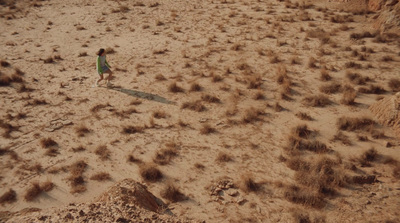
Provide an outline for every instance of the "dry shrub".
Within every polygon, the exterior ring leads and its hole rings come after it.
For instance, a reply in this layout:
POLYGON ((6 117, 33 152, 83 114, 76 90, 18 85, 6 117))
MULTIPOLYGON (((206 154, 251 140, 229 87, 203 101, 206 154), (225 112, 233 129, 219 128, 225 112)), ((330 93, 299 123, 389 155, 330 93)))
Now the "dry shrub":
POLYGON ((396 179, 400 179, 400 165, 398 165, 394 167, 393 170, 392 174, 394 178, 395 177, 396 179))
POLYGON ((153 164, 146 163, 141 165, 140 164, 139 170, 140 174, 144 180, 151 182, 155 182, 160 181, 163 177, 163 175, 161 171, 153 164))
POLYGON ((391 88, 393 92, 397 92, 400 91, 400 79, 396 78, 392 78, 388 81, 388 85, 390 89, 391 88))
POLYGON ((196 163, 194 164, 195 168, 203 170, 204 168, 205 170, 205 166, 203 164, 199 163, 196 163))
POLYGON ((366 31, 362 33, 351 33, 350 35, 350 39, 358 39, 369 38, 373 38, 378 34, 377 32, 373 33, 371 33, 367 31, 366 31))
POLYGON ((325 107, 326 105, 330 105, 332 103, 330 99, 324 95, 310 95, 312 96, 308 96, 303 99, 303 104, 307 106, 316 107, 325 107))
POLYGON ((33 182, 30 187, 29 187, 25 193, 24 198, 27 201, 31 201, 33 200, 40 195, 41 192, 43 191, 38 182, 33 182))
POLYGON ((389 62, 394 61, 393 57, 388 55, 384 56, 381 58, 382 63, 383 62, 389 62))
POLYGON ((272 65, 273 64, 281 62, 281 61, 277 55, 273 55, 275 56, 271 56, 269 59, 269 61, 272 65))
POLYGON ((171 183, 169 183, 161 190, 160 195, 164 198, 172 202, 178 202, 186 199, 186 196, 179 190, 180 189, 171 183))
POLYGON ((197 101, 192 101, 183 103, 181 107, 183 109, 189 109, 194 111, 201 112, 206 110, 206 107, 202 104, 200 100, 195 100, 197 101))
POLYGON ((368 82, 372 80, 368 77, 365 77, 357 73, 354 73, 350 71, 346 71, 346 76, 353 84, 360 85, 365 85, 367 81, 368 82))
POLYGON ((131 125, 123 127, 122 133, 127 134, 132 134, 144 132, 143 131, 144 128, 141 126, 134 126, 131 125))
POLYGON ((142 163, 142 161, 134 156, 134 155, 131 154, 127 156, 127 162, 136 163, 142 163))
POLYGON ((329 83, 331 84, 326 84, 321 86, 321 87, 318 89, 322 92, 326 94, 333 94, 338 92, 341 91, 342 85, 339 83, 329 83))
POLYGON ((376 122, 371 119, 366 117, 359 118, 355 118, 345 117, 343 116, 338 119, 337 124, 338 129, 346 131, 363 130, 368 130, 372 128, 376 123, 376 122))
POLYGON ((0 65, 3 67, 10 67, 11 66, 9 62, 2 60, 0 60, 0 65))
POLYGON ((368 88, 364 87, 360 87, 358 90, 358 92, 368 94, 382 94, 386 93, 386 91, 383 87, 375 85, 370 84, 368 88))
POLYGON ((173 146, 167 146, 167 148, 164 148, 156 152, 155 156, 153 159, 154 162, 160 165, 164 165, 169 164, 172 159, 178 155, 178 153, 177 149, 173 146))
POLYGON ((287 74, 287 70, 285 66, 281 65, 282 66, 277 66, 276 69, 276 79, 278 84, 284 84, 284 83, 289 81, 290 83, 290 79, 287 74))
POLYGON ((259 76, 252 76, 248 78, 247 79, 248 89, 255 89, 260 88, 262 84, 262 80, 261 76, 257 75, 259 76))
POLYGON ((325 144, 319 141, 315 140, 306 140, 301 138, 295 137, 291 135, 288 139, 288 146, 285 148, 291 152, 301 151, 305 151, 304 150, 313 152, 318 153, 327 153, 331 151, 325 144))
POLYGON ((355 99, 357 95, 357 93, 355 89, 353 87, 349 86, 345 86, 342 97, 340 102, 345 105, 353 105, 355 103, 355 99))
POLYGON ((9 75, 1 74, 0 72, 0 86, 9 86, 12 82, 12 81, 11 77, 7 76, 9 75))
POLYGON ((111 106, 110 104, 99 104, 94 106, 89 110, 94 113, 95 113, 99 111, 104 108, 111 106))
POLYGON ((111 154, 110 150, 104 145, 103 146, 99 146, 95 151, 95 154, 98 155, 101 160, 104 161, 109 159, 111 154))
POLYGON ((182 88, 179 86, 178 86, 176 82, 174 82, 170 84, 168 88, 169 91, 175 93, 184 92, 183 88, 182 88))
POLYGON ((212 73, 211 75, 212 79, 212 82, 216 83, 217 82, 221 82, 224 78, 221 76, 217 74, 212 73))
POLYGON ((312 121, 313 120, 312 117, 305 112, 298 112, 297 114, 296 112, 296 117, 297 117, 302 120, 312 121))
POLYGON ((265 99, 265 95, 264 95, 263 91, 259 90, 261 91, 257 91, 254 96, 253 99, 256 100, 264 100, 265 99))
POLYGON ((165 76, 161 74, 159 74, 155 76, 155 79, 161 81, 162 81, 166 80, 165 76))
POLYGON ((206 135, 217 132, 217 130, 210 125, 206 123, 207 124, 203 124, 202 128, 200 129, 200 133, 204 135, 206 135))
POLYGON ((0 204, 2 205, 6 203, 12 203, 16 201, 17 200, 17 196, 16 192, 12 189, 10 189, 6 192, 2 194, 4 195, 1 195, 0 200, 0 204))
POLYGON ((56 142, 52 139, 49 137, 48 138, 44 138, 40 140, 40 144, 42 148, 48 148, 59 145, 56 143, 58 142, 56 142))
POLYGON ((317 60, 315 58, 311 57, 310 57, 307 64, 308 66, 308 68, 318 68, 317 64, 316 66, 317 60))
POLYGON ((87 163, 85 161, 81 160, 75 162, 69 166, 69 171, 71 175, 82 175, 85 170, 87 166, 87 163))
POLYGON ((309 171, 311 168, 311 163, 305 160, 299 156, 293 156, 289 159, 287 159, 285 163, 286 163, 287 167, 295 171, 309 171))
POLYGON ((203 88, 202 86, 197 83, 193 83, 190 87, 190 91, 195 92, 201 91, 203 88))
POLYGON ((331 77, 326 69, 321 69, 320 74, 320 80, 323 81, 328 81, 332 79, 332 77, 331 77))
POLYGON ((348 146, 352 145, 352 143, 349 137, 342 132, 343 131, 338 131, 334 136, 332 140, 333 141, 339 141, 343 143, 343 144, 348 146))
POLYGON ((152 116, 157 119, 160 119, 167 118, 167 116, 168 116, 166 112, 161 110, 160 110, 153 112, 152 116))
POLYGON ((50 147, 52 148, 47 148, 47 149, 45 153, 45 155, 52 157, 54 157, 58 155, 59 153, 58 149, 54 147, 50 147))
POLYGON ((56 185, 52 182, 48 180, 48 181, 45 182, 40 185, 40 186, 42 190, 43 191, 48 192, 52 190, 55 186, 56 185))
POLYGON ((348 62, 345 63, 345 68, 349 68, 360 69, 362 68, 362 65, 352 61, 348 62))
POLYGON ((280 102, 276 102, 273 107, 274 109, 274 111, 279 112, 283 111, 285 109, 278 103, 280 102))
POLYGON ((366 151, 358 158, 358 162, 363 166, 371 166, 371 162, 375 161, 378 157, 378 153, 374 148, 370 148, 370 149, 366 151))
POLYGON ((77 133, 79 137, 82 137, 86 135, 84 134, 90 133, 90 131, 86 126, 82 125, 76 128, 76 133, 77 133))
POLYGON ((84 146, 80 145, 80 146, 73 148, 72 149, 73 152, 81 152, 86 150, 86 148, 84 146))
POLYGON ((11 76, 11 80, 12 82, 21 83, 23 82, 23 79, 20 75, 16 74, 12 74, 11 76))
POLYGON ((201 99, 206 102, 213 103, 221 103, 220 99, 218 97, 207 94, 205 94, 201 96, 201 99))
POLYGON ((300 170, 295 173, 295 180, 299 183, 312 189, 322 195, 335 195, 337 187, 342 187, 346 186, 347 179, 342 170, 338 165, 338 161, 333 160, 327 157, 322 157, 312 163, 309 170, 300 170))
POLYGON ((308 189, 297 187, 299 186, 292 185, 288 187, 286 187, 284 193, 284 197, 289 201, 297 204, 301 204, 307 206, 319 209, 323 208, 325 206, 325 202, 323 198, 320 194, 313 192, 308 189))
POLYGON ((310 137, 312 135, 313 131, 309 129, 307 125, 305 124, 301 124, 294 127, 291 130, 291 132, 292 136, 306 139, 310 137))
POLYGON ((250 108, 248 109, 247 109, 241 119, 243 123, 251 123, 262 120, 258 117, 265 114, 261 109, 250 108))
POLYGON ((101 172, 97 173, 91 176, 90 178, 91 180, 100 181, 100 182, 102 181, 106 181, 111 180, 111 178, 110 174, 109 174, 105 172, 101 172))
POLYGON ((240 183, 239 184, 241 189, 246 192, 253 192, 258 191, 261 187, 262 186, 258 183, 256 183, 251 174, 245 174, 247 175, 242 175, 240 179, 240 183))
POLYGON ((219 152, 216 158, 216 161, 220 163, 225 162, 229 162, 233 161, 232 157, 228 154, 224 152, 219 152))
POLYGON ((43 60, 45 64, 46 63, 54 63, 54 60, 51 56, 43 60))

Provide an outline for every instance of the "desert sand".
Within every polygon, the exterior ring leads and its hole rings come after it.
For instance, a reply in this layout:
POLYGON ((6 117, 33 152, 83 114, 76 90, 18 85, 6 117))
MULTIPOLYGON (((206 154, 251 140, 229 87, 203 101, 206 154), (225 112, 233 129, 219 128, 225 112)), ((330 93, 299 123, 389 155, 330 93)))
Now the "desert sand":
MULTIPOLYGON (((384 13, 396 12, 400 4, 393 1, 371 1, 370 7, 363 1, 333 1, 219 0, 99 1, 26 0, 22 1, 1 1, 0 36, 0 108, 0 222, 80 221, 78 213, 81 208, 104 203, 104 192, 126 178, 138 182, 165 204, 162 211, 148 210, 138 211, 149 218, 125 219, 133 221, 256 222, 400 222, 400 158, 398 102, 396 94, 400 89, 400 40, 395 19, 386 23, 384 13), (95 65, 97 50, 106 48, 108 61, 114 74, 111 87, 92 87, 98 76, 95 65), (74 216, 68 213, 72 204, 76 209, 74 216), (151 211, 159 212, 161 217, 154 217, 151 211)), ((127 208, 126 203, 107 202, 107 221, 117 221, 127 208)))

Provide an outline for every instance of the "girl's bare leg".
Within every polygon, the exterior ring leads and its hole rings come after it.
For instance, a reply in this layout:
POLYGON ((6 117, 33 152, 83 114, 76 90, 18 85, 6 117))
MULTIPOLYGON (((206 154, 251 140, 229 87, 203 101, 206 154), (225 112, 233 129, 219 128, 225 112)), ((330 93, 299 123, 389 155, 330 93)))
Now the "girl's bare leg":
POLYGON ((109 85, 112 77, 113 72, 111 70, 107 70, 106 73, 108 73, 108 78, 107 76, 106 81, 107 85, 109 85))
POLYGON ((101 74, 99 79, 95 82, 95 86, 99 86, 99 82, 104 79, 104 78, 103 74, 101 74))

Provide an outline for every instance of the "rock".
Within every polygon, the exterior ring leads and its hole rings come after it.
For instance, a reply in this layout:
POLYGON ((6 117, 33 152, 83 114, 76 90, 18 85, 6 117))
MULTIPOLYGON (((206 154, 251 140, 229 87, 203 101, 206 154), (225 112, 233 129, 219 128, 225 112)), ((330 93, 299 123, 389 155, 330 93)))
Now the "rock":
POLYGON ((132 179, 126 179, 121 181, 109 189, 98 198, 97 201, 102 202, 114 203, 115 202, 123 202, 127 204, 132 204, 157 213, 162 209, 166 207, 166 206, 161 200, 156 197, 146 189, 146 187, 132 179))
POLYGON ((240 194, 239 193, 237 190, 229 190, 226 192, 229 196, 235 197, 240 194))
POLYGON ((244 197, 239 197, 236 201, 237 204, 242 205, 246 202, 246 199, 242 198, 244 197))

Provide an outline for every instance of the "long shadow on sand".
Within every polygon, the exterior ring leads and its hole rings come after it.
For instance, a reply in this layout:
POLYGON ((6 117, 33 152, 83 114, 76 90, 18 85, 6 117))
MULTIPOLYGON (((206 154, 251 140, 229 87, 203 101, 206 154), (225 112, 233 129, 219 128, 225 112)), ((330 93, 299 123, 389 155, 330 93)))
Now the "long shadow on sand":
POLYGON ((122 88, 118 87, 115 87, 110 89, 121 92, 135 97, 144 99, 149 100, 151 100, 166 104, 176 104, 176 103, 160 96, 148 93, 138 91, 127 89, 122 88))

